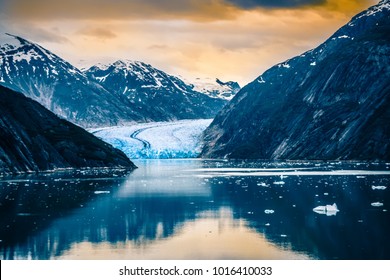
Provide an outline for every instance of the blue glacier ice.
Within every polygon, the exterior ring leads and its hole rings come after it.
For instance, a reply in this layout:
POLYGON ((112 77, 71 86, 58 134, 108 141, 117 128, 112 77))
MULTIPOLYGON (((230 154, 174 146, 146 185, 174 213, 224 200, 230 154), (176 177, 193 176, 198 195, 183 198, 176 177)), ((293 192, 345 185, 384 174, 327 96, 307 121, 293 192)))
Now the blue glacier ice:
POLYGON ((132 159, 156 159, 179 158, 196 158, 200 153, 202 144, 201 141, 202 133, 211 122, 211 119, 202 119, 198 120, 185 120, 170 122, 156 122, 101 128, 94 129, 90 131, 96 136, 126 153, 127 156, 132 159))

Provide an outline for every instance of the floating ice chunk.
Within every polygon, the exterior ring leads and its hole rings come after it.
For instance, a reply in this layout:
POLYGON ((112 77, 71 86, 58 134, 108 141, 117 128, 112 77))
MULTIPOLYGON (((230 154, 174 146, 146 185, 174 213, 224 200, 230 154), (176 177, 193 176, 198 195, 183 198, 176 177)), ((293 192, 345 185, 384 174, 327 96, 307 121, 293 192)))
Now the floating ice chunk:
POLYGON ((385 186, 372 186, 372 190, 384 190, 388 188, 385 186))
POLYGON ((379 202, 375 202, 371 203, 371 206, 378 207, 379 207, 383 206, 383 203, 379 202))
POLYGON ((288 236, 284 234, 283 234, 279 235, 284 238, 288 236))
POLYGON ((315 61, 309 64, 312 66, 316 66, 316 62, 315 61))
POLYGON ((269 185, 263 182, 259 183, 257 183, 257 186, 268 187, 269 185))
POLYGON ((109 191, 94 191, 94 194, 108 194, 111 192, 109 191))
POLYGON ((266 214, 273 214, 275 211, 271 209, 267 209, 263 212, 266 214))
POLYGON ((273 182, 273 184, 278 185, 283 185, 286 183, 283 181, 276 181, 278 182, 273 182))
POLYGON ((336 203, 335 203, 331 205, 320 206, 316 206, 318 207, 313 208, 313 211, 319 214, 324 214, 328 216, 332 216, 337 214, 339 211, 337 207, 336 203))
POLYGON ((32 214, 30 213, 19 213, 16 215, 21 216, 32 216, 32 214))
POLYGON ((270 223, 266 223, 265 226, 270 226, 270 223))

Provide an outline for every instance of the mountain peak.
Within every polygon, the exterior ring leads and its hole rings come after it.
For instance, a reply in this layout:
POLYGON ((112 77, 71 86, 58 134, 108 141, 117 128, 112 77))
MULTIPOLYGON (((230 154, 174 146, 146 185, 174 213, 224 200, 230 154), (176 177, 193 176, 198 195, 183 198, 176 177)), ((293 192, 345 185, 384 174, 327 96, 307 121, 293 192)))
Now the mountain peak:
POLYGON ((79 75, 83 75, 80 70, 73 66, 68 63, 59 57, 48 50, 39 45, 19 36, 8 33, 0 34, 0 62, 4 64, 7 68, 14 67, 18 68, 18 63, 25 63, 30 64, 33 60, 36 67, 42 64, 42 62, 48 63, 49 62, 52 64, 49 68, 47 72, 48 73, 52 71, 54 72, 58 72, 58 69, 54 69, 61 66, 65 67, 70 69, 68 70, 79 75))
POLYGON ((299 56, 294 57, 269 69, 251 83, 244 87, 229 104, 223 108, 205 132, 203 156, 210 157, 304 160, 310 159, 323 160, 388 160, 390 156, 390 122, 390 94, 389 90, 390 72, 389 42, 390 18, 390 1, 386 0, 356 15, 347 25, 342 27, 332 36, 318 47, 299 56))
POLYGON ((99 63, 89 68, 92 69, 98 69, 104 71, 108 70, 110 68, 122 69, 126 70, 131 71, 136 67, 151 68, 155 68, 148 64, 140 61, 127 59, 120 59, 110 63, 99 63))
POLYGON ((111 65, 126 66, 141 66, 139 65, 146 66, 150 66, 151 68, 151 65, 143 62, 142 61, 126 59, 120 59, 122 60, 118 60, 111 65))
POLYGON ((0 49, 2 53, 14 50, 16 50, 26 45, 32 45, 32 43, 18 36, 8 33, 1 33, 0 36, 0 49))
MULTIPOLYGON (((354 17, 351 21, 352 22, 363 17, 366 17, 375 16, 376 14, 385 10, 390 10, 390 0, 382 0, 376 5, 374 5, 370 7, 366 10, 360 13, 354 17)), ((348 24, 349 25, 352 23, 348 24)))
POLYGON ((197 78, 193 81, 192 81, 186 79, 182 79, 193 88, 193 90, 200 92, 211 97, 226 100, 231 100, 237 92, 241 89, 240 85, 236 82, 231 81, 225 82, 222 81, 218 78, 213 79, 211 78, 197 78))

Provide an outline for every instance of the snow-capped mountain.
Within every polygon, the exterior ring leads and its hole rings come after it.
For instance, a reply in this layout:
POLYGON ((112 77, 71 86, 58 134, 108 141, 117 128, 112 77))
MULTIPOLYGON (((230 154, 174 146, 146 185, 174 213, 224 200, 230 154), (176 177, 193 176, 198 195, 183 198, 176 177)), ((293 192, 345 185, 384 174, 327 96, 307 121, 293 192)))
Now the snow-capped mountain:
POLYGON ((203 93, 213 98, 217 98, 227 100, 231 100, 234 96, 241 89, 240 85, 236 82, 231 81, 223 82, 217 78, 218 79, 204 78, 196 78, 195 81, 191 81, 184 79, 183 80, 191 86, 192 86, 193 90, 203 93))
POLYGON ((106 65, 100 64, 94 66, 85 71, 87 75, 113 94, 117 94, 125 97, 133 110, 142 114, 150 120, 159 121, 185 119, 210 118, 214 116, 222 108, 226 101, 221 99, 211 98, 192 89, 192 86, 188 85, 179 78, 168 74, 148 64, 139 61, 119 60, 111 64, 106 65))
POLYGON ((143 115, 138 115, 128 109, 119 97, 107 91, 100 85, 88 79, 86 75, 70 64, 54 54, 40 46, 20 37, 7 34, 1 36, 0 47, 0 84, 19 92, 37 101, 58 115, 70 121, 86 127, 93 126, 117 124, 121 120, 144 120, 143 115))
POLYGON ((97 65, 83 72, 44 48, 20 37, 4 33, 0 38, 0 84, 19 92, 37 101, 59 116, 84 127, 99 127, 131 122, 166 121, 170 120, 208 118, 213 117, 225 105, 226 101, 221 99, 211 98, 195 91, 181 80, 142 62, 118 61, 110 65, 97 65))
POLYGON ((116 167, 134 169, 135 167, 125 154, 87 132, 81 128, 65 120, 61 119, 38 103, 20 94, 0 85, 0 174, 8 173, 51 170, 61 168, 106 167, 116 167))
POLYGON ((216 157, 276 159, 390 159, 390 9, 390 0, 383 0, 354 17, 351 21, 318 47, 303 54, 272 67, 254 81, 243 88, 217 116, 205 133, 206 144, 203 150, 203 157, 216 157))

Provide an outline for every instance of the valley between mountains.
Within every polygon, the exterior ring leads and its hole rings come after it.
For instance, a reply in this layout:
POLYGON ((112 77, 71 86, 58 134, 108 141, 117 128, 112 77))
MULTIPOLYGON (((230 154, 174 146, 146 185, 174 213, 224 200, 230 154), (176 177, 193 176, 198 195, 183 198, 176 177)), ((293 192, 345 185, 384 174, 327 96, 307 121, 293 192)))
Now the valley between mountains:
MULTIPOLYGON (((166 72, 142 61, 114 58, 108 63, 94 63, 81 70, 41 44, 17 34, 0 33, 0 260, 49 260, 54 259, 165 260, 274 260, 390 260, 390 254, 390 67, 390 0, 382 0, 367 9, 368 3, 352 19, 315 47, 273 66, 246 85, 216 77, 190 79, 166 72)), ((276 24, 290 31, 285 22, 275 15, 286 15, 298 22, 301 14, 327 17, 340 15, 336 8, 345 3, 357 3, 361 1, 203 1, 228 7, 228 11, 235 11, 241 2, 244 15, 273 17, 266 34, 257 34, 256 26, 244 25, 236 28, 232 38, 209 29, 209 16, 215 16, 215 6, 198 6, 198 1, 140 1, 145 9, 151 3, 169 3, 169 9, 180 8, 181 17, 185 14, 185 4, 194 5, 208 14, 184 20, 176 14, 147 15, 147 21, 165 25, 160 31, 169 38, 170 45, 152 45, 171 61, 166 49, 176 43, 173 34, 187 38, 188 34, 169 33, 172 29, 187 30, 190 22, 211 32, 213 37, 238 52, 264 47, 276 24), (241 36, 243 26, 265 41, 255 44, 241 36), (270 14, 258 13, 257 4, 270 14)), ((34 9, 28 9, 22 18, 50 11, 49 1, 34 1, 34 9), (39 3, 45 3, 45 9, 37 9, 39 3)), ((61 10, 60 15, 69 17, 61 27, 65 27, 84 11, 72 7, 71 11, 61 10)), ((103 1, 93 1, 106 4, 108 15, 124 3, 139 1, 103 1)), ((229 52, 219 50, 225 55, 220 67, 241 67, 230 59, 229 52)), ((361 270, 372 278, 383 277, 382 273, 362 265, 361 270)), ((204 58, 197 51, 186 53, 180 49, 180 55, 192 56, 194 63, 204 58)), ((89 39, 102 29, 84 31, 80 37, 89 39)), ((217 19, 217 26, 229 20, 230 12, 217 19)), ((0 1, 2 8, 21 1, 0 1)), ((86 23, 94 10, 89 9, 81 22, 86 23)), ((54 28, 56 39, 61 39, 60 29, 54 28)), ((99 18, 106 25, 106 10, 99 18)), ((105 32, 105 36, 116 37, 116 33, 105 32)), ((120 15, 134 12, 121 9, 120 15)), ((48 23, 56 11, 51 9, 48 23)), ((135 35, 129 44, 137 44, 135 35)), ((297 49, 285 44, 282 48, 297 49)), ((64 8, 73 1, 65 1, 64 8)), ((122 16, 114 21, 125 21, 122 16)))
MULTIPOLYGON (((198 80, 193 83, 162 71, 146 63, 138 61, 120 60, 107 64, 100 64, 81 70, 41 46, 19 36, 8 34, 1 34, 0 59, 0 84, 38 102, 59 117, 94 132, 99 137, 125 152, 131 157, 196 157, 277 160, 390 160, 390 113, 389 109, 390 88, 389 34, 390 26, 390 2, 384 0, 357 15, 322 44, 314 49, 276 65, 242 88, 235 81, 224 82, 218 79, 198 80), (174 135, 183 120, 200 120, 192 122, 195 126, 188 129, 189 134, 182 139, 174 135), (166 135, 154 144, 140 136, 153 133, 166 135), (129 136, 124 140, 122 126, 128 128, 129 136), (114 127, 109 134, 107 129, 101 130, 101 128, 114 127), (206 128, 209 119, 213 119, 211 125, 206 128), (162 127, 173 129, 168 133, 168 129, 163 132, 162 127), (196 138, 192 133, 196 130, 196 138)), ((8 156, 9 148, 2 146, 1 164, 19 165, 21 160, 29 160, 30 154, 24 151, 22 156, 17 158, 8 156)), ((52 160, 52 155, 48 151, 47 160, 52 160)), ((2 118, 8 117, 6 112, 2 112, 2 118)), ((31 170, 45 170, 35 167, 31 170)))

